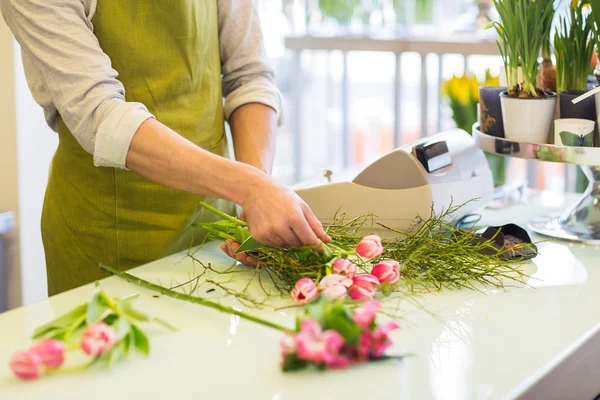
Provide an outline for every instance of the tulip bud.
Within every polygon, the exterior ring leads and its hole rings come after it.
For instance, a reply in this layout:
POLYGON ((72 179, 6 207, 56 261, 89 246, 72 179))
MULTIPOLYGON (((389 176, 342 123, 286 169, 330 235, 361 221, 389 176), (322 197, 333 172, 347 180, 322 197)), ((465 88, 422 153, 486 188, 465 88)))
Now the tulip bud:
POLYGON ((87 354, 91 356, 99 356, 110 350, 115 344, 117 340, 116 334, 113 328, 103 322, 99 322, 87 328, 82 338, 81 345, 82 350, 87 354))
POLYGON ((25 380, 33 380, 38 378, 42 373, 42 361, 39 355, 32 351, 21 351, 13 354, 10 362, 10 366, 14 374, 19 378, 25 380))
POLYGON ((352 280, 348 277, 342 275, 336 274, 331 274, 326 276, 319 282, 319 286, 325 296, 326 296, 330 299, 334 300, 345 296, 347 292, 348 287, 352 285, 352 280))
POLYGON ((353 315, 353 321, 358 325, 364 330, 368 330, 375 319, 376 314, 380 307, 380 302, 376 300, 369 300, 356 309, 353 315))
POLYGON ((332 273, 346 276, 351 279, 355 276, 356 272, 356 266, 352 264, 349 260, 345 259, 339 259, 335 261, 332 267, 332 273))
POLYGON ((400 279, 400 266, 398 262, 391 260, 386 260, 380 262, 373 267, 371 274, 378 278, 381 284, 387 284, 394 285, 398 283, 400 279))
POLYGON ((376 235, 368 235, 362 239, 356 247, 356 251, 358 255, 366 259, 371 259, 380 256, 384 250, 382 244, 381 238, 376 235))
POLYGON ((302 278, 296 282, 295 286, 291 292, 291 296, 293 300, 300 304, 304 304, 318 297, 319 293, 318 289, 314 281, 309 278, 302 278))
POLYGON ((58 368, 64 363, 66 347, 63 341, 53 339, 45 340, 38 343, 31 347, 30 350, 35 353, 39 356, 44 366, 48 368, 58 368))
POLYGON ((375 293, 380 282, 376 277, 370 274, 362 274, 356 276, 353 280, 352 286, 348 289, 348 293, 351 298, 355 300, 370 299, 375 293))

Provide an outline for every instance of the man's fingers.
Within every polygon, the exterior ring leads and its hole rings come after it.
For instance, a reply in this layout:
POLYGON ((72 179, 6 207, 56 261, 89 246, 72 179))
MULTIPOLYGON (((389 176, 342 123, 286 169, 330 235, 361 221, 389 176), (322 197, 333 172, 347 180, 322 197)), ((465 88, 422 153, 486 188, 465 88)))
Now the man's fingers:
POLYGON ((292 227, 293 230, 296 235, 301 241, 303 245, 310 246, 317 245, 321 243, 320 239, 317 236, 313 231, 307 220, 306 220, 302 214, 302 218, 296 221, 292 227))
POLYGON ((324 242, 327 243, 331 241, 331 237, 326 233, 321 223, 310 209, 308 206, 303 207, 303 212, 306 219, 315 235, 319 238, 324 242))

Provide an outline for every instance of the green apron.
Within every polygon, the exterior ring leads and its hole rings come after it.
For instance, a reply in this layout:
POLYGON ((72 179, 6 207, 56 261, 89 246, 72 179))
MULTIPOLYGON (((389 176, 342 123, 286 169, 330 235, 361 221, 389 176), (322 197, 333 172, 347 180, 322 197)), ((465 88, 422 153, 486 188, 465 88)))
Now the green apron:
MULTIPOLYGON (((187 248, 202 239, 197 232, 193 238, 189 228, 193 222, 211 218, 197 206, 202 197, 156 184, 132 171, 105 167, 94 167, 92 156, 83 150, 61 120, 58 127, 59 145, 53 160, 42 216, 42 234, 46 257, 49 294, 53 295, 105 277, 98 267, 100 262, 126 269, 143 264, 187 248)), ((218 30, 217 0, 99 0, 93 20, 95 34, 103 51, 111 58, 112 64, 125 88, 127 101, 143 103, 157 119, 202 148, 223 156, 226 152, 218 30)), ((227 212, 234 212, 233 204, 214 200, 215 205, 227 212)))

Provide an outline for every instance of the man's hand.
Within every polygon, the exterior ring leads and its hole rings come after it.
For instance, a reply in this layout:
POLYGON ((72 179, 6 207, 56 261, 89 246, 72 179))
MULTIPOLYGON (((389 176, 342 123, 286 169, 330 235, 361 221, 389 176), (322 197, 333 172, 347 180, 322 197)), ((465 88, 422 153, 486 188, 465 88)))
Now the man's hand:
POLYGON ((317 246, 321 243, 331 241, 321 224, 305 202, 292 190, 276 183, 273 179, 266 177, 257 184, 257 189, 242 205, 251 233, 258 242, 273 247, 290 247, 317 246))
MULTIPOLYGON (((276 183, 273 179, 265 176, 261 183, 256 185, 258 189, 242 205, 244 212, 240 217, 247 221, 252 236, 260 243, 273 247, 290 247, 317 246, 323 242, 327 242, 331 240, 324 230, 321 224, 304 201, 293 191, 276 183)), ((240 246, 229 239, 222 247, 225 253, 248 266, 257 266, 257 261, 245 254, 233 254, 240 246)))

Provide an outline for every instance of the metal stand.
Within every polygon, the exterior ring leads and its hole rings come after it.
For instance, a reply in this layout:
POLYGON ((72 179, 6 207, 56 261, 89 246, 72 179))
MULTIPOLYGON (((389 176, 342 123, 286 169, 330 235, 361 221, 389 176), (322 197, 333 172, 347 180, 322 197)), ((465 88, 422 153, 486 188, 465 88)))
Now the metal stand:
POLYGON ((578 202, 569 207, 565 212, 559 215, 543 217, 535 219, 528 224, 529 228, 536 232, 547 236, 580 242, 593 245, 600 245, 600 167, 581 166, 582 169, 589 181, 588 188, 578 202))
POLYGON ((479 131, 477 123, 473 128, 473 136, 478 147, 488 152, 515 158, 580 165, 589 181, 588 188, 579 200, 565 210, 562 214, 543 217, 532 220, 528 225, 530 229, 542 235, 593 245, 600 245, 600 148, 577 147, 571 146, 558 146, 547 144, 537 144, 518 142, 507 139, 490 136, 479 131))

